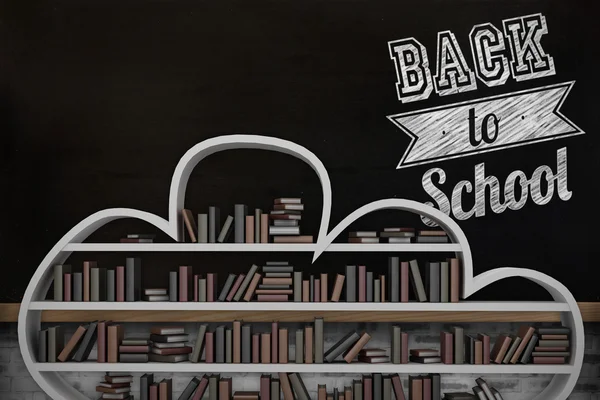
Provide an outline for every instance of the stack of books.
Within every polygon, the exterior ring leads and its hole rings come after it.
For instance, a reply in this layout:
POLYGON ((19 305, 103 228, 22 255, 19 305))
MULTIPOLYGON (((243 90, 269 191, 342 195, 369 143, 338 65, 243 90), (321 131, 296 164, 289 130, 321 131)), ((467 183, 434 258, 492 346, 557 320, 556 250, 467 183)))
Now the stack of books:
POLYGON ((164 288, 147 288, 145 289, 144 290, 144 299, 145 301, 156 302, 160 302, 169 301, 168 289, 164 288))
POLYGON ((124 375, 121 373, 113 372, 115 373, 107 372, 104 378, 105 380, 97 385, 96 391, 101 393, 100 399, 108 399, 123 400, 128 399, 132 400, 134 398, 131 394, 131 384, 134 378, 130 375, 124 375))
POLYGON ((393 243, 397 244, 402 243, 410 243, 415 236, 415 229, 410 227, 392 227, 388 228, 384 228, 384 232, 380 232, 380 237, 385 241, 389 243, 393 243))
POLYGON ((490 336, 483 333, 479 333, 475 335, 465 335, 463 327, 457 326, 453 326, 451 332, 445 331, 441 332, 440 339, 440 349, 442 363, 447 364, 490 364, 490 336))
POLYGON ((438 350, 434 349, 410 349, 410 355, 409 359, 411 362, 418 363, 426 364, 435 363, 439 363, 442 361, 438 350))
POLYGON ((358 361, 366 363, 390 363, 390 358, 387 354, 386 350, 378 348, 364 348, 359 351, 358 356, 358 361))
MULTIPOLYGON (((406 399, 401 380, 398 374, 384 375, 377 373, 372 374, 363 375, 361 379, 354 379, 350 385, 339 388, 335 387, 330 389, 325 385, 319 384, 317 388, 317 400, 326 400, 330 399, 347 400, 357 399, 370 400, 386 400, 395 398, 398 400, 402 400, 406 399)), ((283 388, 284 377, 280 374, 279 373, 283 388)), ((419 400, 426 398, 422 397, 419 400)))
MULTIPOLYGON (((444 394, 444 400, 503 400, 503 398, 499 392, 499 391, 494 388, 489 386, 485 380, 481 378, 476 379, 477 386, 472 387, 473 393, 465 392, 450 392, 444 394)), ((436 393, 433 393, 432 400, 439 399, 439 397, 435 397, 436 393)))
POLYGON ((348 241, 350 243, 379 243, 379 239, 376 231, 356 231, 352 232, 349 232, 349 236, 348 241))
MULTIPOLYGON (((536 344, 531 355, 534 364, 564 364, 568 363, 570 355, 570 329, 566 327, 550 327, 546 328, 538 328, 536 332, 532 337, 531 342, 536 344)), ((527 350, 532 347, 528 346, 527 350)))
POLYGON ((149 358, 150 348, 150 341, 146 338, 131 337, 129 338, 124 338, 121 342, 119 349, 119 362, 140 363, 144 363, 148 362, 149 358))
MULTIPOLYGON (((491 352, 491 361, 497 364, 512 364, 521 363, 525 364, 530 362, 538 339, 535 327, 524 325, 519 328, 517 335, 507 334, 500 335, 497 339, 491 352)), ((539 359, 537 363, 542 363, 539 359)), ((547 343, 551 345, 556 343, 547 343)))
POLYGON ((312 235, 300 235, 300 229, 299 222, 301 219, 304 208, 301 198, 279 198, 274 200, 274 204, 273 209, 270 213, 270 217, 272 224, 269 228, 269 235, 273 237, 273 243, 312 243, 313 239, 312 235))
POLYGON ((186 345, 189 338, 185 331, 184 327, 178 326, 171 326, 167 327, 152 327, 150 339, 152 343, 150 351, 149 360, 155 362, 166 362, 171 363, 187 361, 191 352, 192 354, 192 347, 186 345))
POLYGON ((155 236, 154 234, 128 234, 126 238, 122 238, 120 239, 120 243, 153 243, 155 236))
POLYGON ((446 232, 442 230, 420 230, 416 239, 416 243, 448 243, 448 237, 446 232))
POLYGON ((91 301, 96 302, 100 301, 119 302, 142 301, 141 282, 141 258, 126 258, 126 266, 118 266, 114 269, 99 268, 96 261, 84 261, 82 272, 73 272, 70 265, 55 265, 53 281, 54 291, 54 301, 91 301))
POLYGON ((441 400, 440 374, 426 374, 428 375, 409 376, 409 393, 408 400, 426 399, 437 400, 441 400))
POLYGON ((257 296, 257 301, 262 302, 268 302, 272 301, 281 302, 287 302, 294 293, 292 288, 294 269, 287 261, 268 261, 265 266, 262 267, 262 278, 255 292, 257 296))

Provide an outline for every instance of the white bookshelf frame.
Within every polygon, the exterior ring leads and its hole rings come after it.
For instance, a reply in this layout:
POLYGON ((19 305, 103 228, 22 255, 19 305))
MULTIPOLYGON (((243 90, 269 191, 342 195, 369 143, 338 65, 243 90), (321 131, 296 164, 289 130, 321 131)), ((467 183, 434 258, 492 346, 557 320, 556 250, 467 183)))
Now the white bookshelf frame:
POLYGON ((47 395, 56 400, 87 400, 86 396, 72 387, 59 373, 67 371, 92 371, 181 372, 200 373, 208 371, 270 373, 286 371, 293 372, 361 374, 374 372, 412 374, 426 373, 529 374, 554 374, 552 382, 532 400, 566 400, 576 384, 583 363, 584 335, 582 317, 574 297, 566 287, 552 277, 534 270, 518 268, 499 268, 474 276, 471 253, 467 238, 456 222, 438 210, 415 201, 403 199, 386 199, 372 202, 352 212, 332 230, 328 232, 332 198, 329 176, 323 164, 313 153, 298 144, 277 138, 254 135, 227 135, 209 139, 198 144, 185 153, 175 169, 170 190, 168 220, 143 211, 121 208, 103 210, 91 215, 72 228, 49 252, 38 267, 27 288, 20 308, 18 333, 20 349, 26 366, 33 378, 47 395), (37 335, 41 325, 42 310, 241 310, 266 310, 288 308, 292 310, 345 311, 363 311, 376 310, 421 312, 426 311, 560 311, 562 323, 572 330, 570 365, 500 365, 388 364, 339 363, 325 364, 212 364, 120 363, 114 364, 87 362, 81 363, 36 363, 37 335), (257 303, 159 303, 142 302, 122 303, 97 303, 53 302, 44 300, 51 284, 53 265, 63 263, 74 251, 83 252, 112 252, 116 251, 139 252, 308 252, 313 254, 313 262, 324 252, 454 252, 463 266, 462 295, 465 299, 487 285, 509 277, 527 278, 545 288, 553 298, 553 302, 476 302, 464 301, 457 303, 285 303, 281 304, 257 303), (320 180, 323 192, 323 210, 316 244, 205 244, 183 243, 183 227, 179 217, 180 210, 184 208, 185 192, 191 172, 203 158, 220 151, 246 148, 278 151, 301 159, 314 169, 320 180), (446 244, 350 244, 333 242, 350 224, 368 213, 384 209, 401 210, 425 216, 435 221, 447 232, 452 243, 446 244), (120 218, 136 218, 150 223, 171 237, 175 243, 130 244, 112 243, 82 243, 89 235, 107 223, 120 218))

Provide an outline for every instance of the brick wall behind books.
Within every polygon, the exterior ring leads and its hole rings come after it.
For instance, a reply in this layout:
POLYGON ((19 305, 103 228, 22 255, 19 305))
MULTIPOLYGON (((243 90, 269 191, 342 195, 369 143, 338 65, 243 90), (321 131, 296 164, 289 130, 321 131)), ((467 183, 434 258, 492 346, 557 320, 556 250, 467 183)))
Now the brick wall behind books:
MULTIPOLYGON (((16 323, 0 323, 0 400, 41 400, 49 398, 39 388, 28 372, 23 362, 18 345, 16 323)), ((584 363, 579 381, 569 400, 600 400, 600 323, 585 325, 586 338, 584 363)), ((506 400, 530 400, 546 386, 552 376, 546 375, 486 375, 485 379, 493 386, 498 389, 506 400)), ((325 324, 326 349, 348 330, 355 329, 371 333, 373 337, 369 343, 369 347, 389 348, 389 327, 384 324, 332 324, 325 324)), ((410 347, 437 347, 440 330, 448 328, 445 324, 433 323, 414 324, 402 324, 403 331, 409 332, 410 347)), ((324 375, 303 374, 304 381, 312 397, 316 398, 317 383, 326 384, 329 388, 349 386, 355 375, 330 374, 324 375)), ((99 398, 94 389, 104 374, 87 372, 73 372, 63 374, 66 380, 91 399, 99 398)), ((465 329, 465 333, 485 332, 491 335, 493 341, 498 334, 517 331, 519 324, 513 323, 486 323, 484 324, 461 324, 465 329)), ((475 384, 476 375, 442 375, 442 391, 470 391, 475 384)), ((259 374, 233 374, 233 390, 258 390, 259 374)), ((154 377, 161 378, 173 377, 175 399, 179 396, 193 375, 189 374, 161 374, 156 372, 154 377)), ((136 335, 149 333, 151 324, 143 323, 126 324, 126 335, 136 335)), ((199 324, 188 323, 185 328, 193 338, 199 324)), ((77 324, 64 324, 67 338, 75 331, 77 324)), ((134 394, 137 399, 139 388, 139 374, 133 374, 135 378, 133 385, 134 394)), ((266 324, 255 324, 257 331, 267 331, 271 328, 266 324)), ((300 324, 281 324, 291 330, 298 328, 300 324)), ((290 355, 294 352, 293 335, 290 335, 291 344, 290 355)), ((403 383, 406 389, 407 376, 403 375, 403 383)), ((95 359, 95 348, 89 358, 95 359)))

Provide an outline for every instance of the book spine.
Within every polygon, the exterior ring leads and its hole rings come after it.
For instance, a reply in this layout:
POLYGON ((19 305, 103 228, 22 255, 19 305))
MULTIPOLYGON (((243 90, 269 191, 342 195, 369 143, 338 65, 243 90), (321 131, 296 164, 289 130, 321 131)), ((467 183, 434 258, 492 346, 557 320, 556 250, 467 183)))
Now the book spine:
POLYGON ((316 279, 315 278, 313 287, 314 297, 314 302, 319 302, 321 301, 320 297, 321 289, 320 279, 316 279))
POLYGON ((253 237, 254 239, 254 243, 260 243, 260 238, 261 230, 260 232, 262 214, 262 210, 260 209, 255 209, 254 220, 253 219, 254 229, 253 237))
POLYGON ((252 299, 254 295, 256 288, 258 285, 262 277, 262 274, 258 273, 254 273, 254 275, 251 281, 243 298, 244 301, 250 302, 252 299))
POLYGON ((401 336, 401 364, 408 364, 409 360, 408 338, 408 333, 402 331, 401 336))
POLYGON ((285 400, 295 400, 289 379, 288 374, 280 371, 279 376, 280 384, 284 399, 285 400))
POLYGON ((198 301, 201 302, 206 302, 207 300, 207 280, 204 278, 200 278, 198 281, 198 301))
POLYGON ((394 364, 401 364, 401 327, 395 324, 392 328, 392 335, 391 358, 391 362, 394 364))
POLYGON ((178 281, 179 285, 178 290, 178 298, 179 302, 189 302, 189 295, 191 291, 190 288, 190 284, 192 280, 192 268, 188 266, 180 266, 179 268, 178 281))
POLYGON ((338 274, 337 274, 335 283, 331 298, 332 303, 333 302, 338 302, 340 299, 344 283, 345 277, 344 275, 338 274))
POLYGON ((278 363, 279 356, 278 355, 279 343, 278 345, 279 331, 278 323, 276 322, 272 322, 271 327, 271 363, 278 363))
POLYGON ((244 233, 245 235, 245 224, 247 212, 247 206, 242 204, 235 204, 234 209, 234 243, 245 243, 244 233))
POLYGON ((321 302, 327 302, 328 300, 328 276, 326 273, 322 273, 320 278, 321 290, 320 298, 321 302))
POLYGON ((429 287, 429 298, 430 302, 440 302, 440 263, 436 262, 430 262, 429 265, 429 281, 428 279, 429 287))
POLYGON ((386 280, 386 276, 384 275, 380 275, 379 278, 381 284, 381 288, 380 292, 381 302, 388 302, 387 297, 386 286, 387 288, 386 280))
POLYGON ((373 302, 377 303, 381 302, 381 295, 380 290, 381 292, 381 287, 380 280, 378 279, 374 279, 373 284, 373 302))
POLYGON ((130 302, 137 301, 141 300, 141 258, 126 258, 126 301, 130 302))
POLYGON ((382 379, 382 375, 379 373, 375 373, 374 372, 372 381, 373 383, 373 398, 376 399, 382 399, 382 383, 383 385, 382 379))
POLYGON ((310 281, 308 280, 303 280, 302 283, 302 302, 309 302, 310 300, 310 281))
POLYGON ((233 324, 233 363, 241 363, 241 348, 242 344, 241 335, 241 321, 234 321, 233 324))
POLYGON ((47 346, 48 342, 48 330, 40 330, 38 334, 38 355, 37 359, 40 363, 49 361, 48 360, 48 356, 47 358, 48 352, 47 346))
POLYGON ((209 230, 208 223, 208 214, 198 214, 198 243, 208 243, 208 234, 209 230))
POLYGON ((464 357, 465 353, 464 346, 464 331, 462 327, 454 327, 454 345, 453 343, 454 349, 454 364, 464 364, 464 357))
POLYGON ((388 375, 383 378, 383 400, 392 400, 392 390, 391 379, 388 375))
POLYGON ((313 355, 314 351, 313 349, 314 345, 313 328, 312 326, 306 326, 305 328, 304 335, 305 341, 304 339, 305 345, 304 349, 305 359, 305 363, 308 364, 312 364, 313 362, 313 355))
POLYGON ((250 325, 242 325, 242 336, 241 355, 241 359, 242 363, 251 363, 252 345, 252 333, 250 325))
POLYGON ((215 347, 214 338, 214 332, 206 332, 204 340, 205 342, 205 362, 208 363, 214 363, 215 361, 215 350, 214 345, 215 347))
POLYGON ((347 265, 346 268, 345 282, 346 284, 346 302, 356 302, 356 265, 347 265))
POLYGON ((280 400, 280 383, 278 379, 271 379, 270 386, 270 400, 280 400))
POLYGON ((374 300, 374 291, 373 272, 369 271, 370 272, 366 272, 366 302, 373 302, 374 300))
MULTIPOLYGON (((209 377, 209 400, 221 400, 217 397, 219 397, 219 383, 220 377, 218 374, 214 374, 209 377)), ((162 398, 159 400, 163 400, 162 398)))
POLYGON ((261 355, 260 359, 262 364, 267 364, 271 363, 272 360, 271 355, 271 334, 269 333, 262 333, 261 336, 261 352, 260 350, 261 355))
POLYGON ((344 360, 348 363, 351 363, 361 350, 371 338, 369 334, 365 332, 360 338, 347 352, 344 356, 344 360))
POLYGON ((271 396, 270 390, 271 388, 271 379, 270 375, 262 375, 260 379, 260 399, 270 400, 271 396))
POLYGON ((65 272, 63 281, 64 291, 64 299, 62 299, 66 302, 71 302, 72 300, 72 274, 70 273, 66 273, 65 272))
POLYGON ((324 322, 323 318, 315 318, 314 323, 314 334, 315 338, 314 349, 314 353, 315 363, 320 364, 324 363, 324 322))
POLYGON ((295 361, 298 365, 303 363, 303 352, 304 348, 303 331, 302 329, 298 329, 297 331, 296 329, 295 340, 295 361))
POLYGON ((279 337, 278 341, 279 345, 278 354, 280 364, 288 364, 288 354, 289 350, 288 343, 288 330, 285 328, 279 328, 279 337))
POLYGON ((107 270, 106 275, 106 301, 113 302, 116 300, 115 279, 115 270, 111 269, 112 270, 107 270))
POLYGON ((311 274, 309 280, 309 302, 313 302, 315 301, 314 294, 314 275, 311 274))
POLYGON ((300 271, 295 271, 293 277, 294 302, 301 302, 302 300, 302 272, 300 271))
POLYGON ((195 302, 199 302, 199 281, 200 275, 197 274, 193 276, 193 301, 195 302))
POLYGON ((209 302, 215 302, 216 300, 217 278, 217 277, 216 273, 208 273, 207 275, 206 286, 206 297, 207 297, 206 301, 209 302))
POLYGON ((260 342, 261 338, 259 333, 256 333, 252 335, 252 363, 256 363, 254 364, 260 363, 260 355, 261 357, 260 348, 260 342))
POLYGON ((233 341, 232 329, 226 329, 225 334, 225 363, 229 363, 228 364, 232 363, 233 359, 232 343, 233 341))
POLYGON ((268 231, 269 233, 268 227, 269 229, 269 214, 263 214, 261 215, 260 224, 260 242, 263 243, 268 243, 269 241, 268 236, 269 238, 268 231))
POLYGON ((169 276, 169 301, 172 302, 177 302, 179 297, 178 296, 178 289, 179 285, 178 272, 176 271, 170 271, 169 276))
POLYGON ((99 300, 99 268, 91 268, 90 277, 90 301, 93 302, 98 302, 99 300))
POLYGON ((458 302, 460 295, 460 271, 459 260, 453 257, 450 261, 450 302, 458 302))
POLYGON ((254 243, 255 241, 254 232, 255 234, 255 229, 254 224, 255 224, 253 215, 246 215, 245 218, 245 243, 254 243))
POLYGON ((390 294, 390 302, 400 302, 400 264, 399 257, 394 256, 388 258, 388 271, 390 294))
POLYGON ((215 332, 215 363, 225 363, 225 326, 218 326, 215 332))
POLYGON ((366 266, 362 265, 358 267, 358 301, 361 302, 366 302, 366 266))
POLYGON ((74 273, 73 276, 73 291, 72 295, 73 301, 78 302, 84 301, 83 300, 83 274, 81 273, 74 273))
POLYGON ((99 321, 97 327, 97 363, 105 363, 107 360, 107 321, 99 321))
POLYGON ((449 302, 449 262, 441 262, 440 265, 440 301, 445 303, 449 302))
POLYGON ((220 210, 218 207, 210 206, 208 214, 208 239, 209 243, 217 243, 217 238, 219 234, 220 224, 220 210))
POLYGON ((400 267, 400 302, 409 302, 409 263, 402 261, 400 267))
POLYGON ((90 300, 90 277, 91 267, 95 267, 96 263, 95 261, 84 261, 83 266, 83 301, 85 302, 89 302, 90 300))

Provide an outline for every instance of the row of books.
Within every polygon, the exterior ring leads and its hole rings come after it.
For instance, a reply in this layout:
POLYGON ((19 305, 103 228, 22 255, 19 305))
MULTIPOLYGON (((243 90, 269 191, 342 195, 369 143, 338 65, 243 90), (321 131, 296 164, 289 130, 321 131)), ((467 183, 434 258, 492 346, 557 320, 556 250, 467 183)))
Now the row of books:
POLYGON ((349 232, 348 243, 392 243, 396 244, 417 243, 448 243, 448 237, 445 231, 441 230, 420 230, 417 232, 413 227, 390 227, 381 232, 373 231, 357 231, 349 232))
POLYGON ((273 243, 312 243, 314 238, 310 235, 301 236, 299 223, 304 206, 300 198, 279 198, 274 200, 273 209, 268 213, 263 213, 261 209, 256 208, 253 213, 249 215, 248 206, 243 204, 235 204, 233 215, 229 214, 221 225, 221 215, 219 207, 210 206, 207 213, 197 214, 197 224, 192 211, 188 209, 182 209, 182 219, 186 229, 187 235, 186 239, 193 243, 224 243, 229 241, 233 230, 233 243, 269 243, 271 238, 273 243), (273 222, 269 226, 269 220, 273 222))
POLYGON ((54 301, 117 301, 121 302, 128 301, 142 301, 142 291, 141 258, 127 257, 124 266, 118 266, 114 269, 99 268, 96 261, 83 261, 82 272, 74 272, 70 265, 54 265, 53 276, 54 301))

